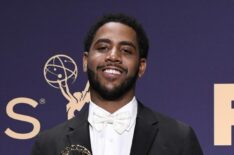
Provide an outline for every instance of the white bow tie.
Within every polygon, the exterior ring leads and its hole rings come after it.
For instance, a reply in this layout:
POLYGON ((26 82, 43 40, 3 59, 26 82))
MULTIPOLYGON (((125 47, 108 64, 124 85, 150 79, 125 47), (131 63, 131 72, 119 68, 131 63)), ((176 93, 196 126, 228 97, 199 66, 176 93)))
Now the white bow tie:
POLYGON ((107 124, 111 124, 113 125, 113 129, 118 133, 121 134, 129 127, 131 119, 130 114, 127 112, 123 112, 115 115, 111 115, 105 114, 99 111, 95 111, 94 113, 93 111, 93 126, 97 131, 101 131, 107 124))

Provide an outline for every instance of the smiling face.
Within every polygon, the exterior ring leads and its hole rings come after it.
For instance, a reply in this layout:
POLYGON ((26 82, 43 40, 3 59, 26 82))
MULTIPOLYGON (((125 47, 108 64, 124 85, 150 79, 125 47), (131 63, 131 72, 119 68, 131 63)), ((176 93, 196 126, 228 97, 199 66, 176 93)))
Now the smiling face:
POLYGON ((109 22, 100 27, 96 33, 90 48, 89 52, 85 52, 83 60, 84 66, 84 70, 87 70, 90 83, 90 87, 91 95, 97 95, 102 98, 106 100, 116 100, 122 97, 127 97, 131 98, 134 96, 135 84, 137 77, 142 76, 145 70, 146 66, 146 62, 145 58, 140 58, 139 49, 137 42, 137 36, 135 31, 130 27, 126 25, 120 23, 114 22, 109 22))

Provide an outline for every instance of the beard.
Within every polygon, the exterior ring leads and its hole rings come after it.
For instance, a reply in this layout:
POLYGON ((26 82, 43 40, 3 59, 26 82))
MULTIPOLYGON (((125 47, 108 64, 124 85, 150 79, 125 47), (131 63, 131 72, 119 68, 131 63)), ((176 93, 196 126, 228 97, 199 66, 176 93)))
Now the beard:
POLYGON ((115 88, 111 90, 102 85, 99 80, 98 76, 96 76, 93 70, 91 70, 88 66, 87 71, 88 79, 90 83, 90 87, 98 93, 102 98, 107 100, 112 101, 116 100, 120 98, 131 89, 136 86, 135 85, 137 80, 138 74, 139 69, 131 76, 124 80, 124 82, 120 84, 121 85, 115 87, 115 88))

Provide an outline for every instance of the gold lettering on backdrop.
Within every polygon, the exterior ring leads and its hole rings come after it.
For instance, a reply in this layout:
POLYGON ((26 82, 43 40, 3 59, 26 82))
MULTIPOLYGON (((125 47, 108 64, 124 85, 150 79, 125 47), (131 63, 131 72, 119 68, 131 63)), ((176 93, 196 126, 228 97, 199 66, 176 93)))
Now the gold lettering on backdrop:
POLYGON ((33 125, 33 129, 31 132, 27 133, 18 133, 9 128, 8 128, 5 130, 5 134, 12 138, 17 139, 29 139, 34 137, 39 133, 40 129, 40 122, 35 118, 30 116, 19 114, 14 112, 14 108, 16 105, 23 104, 29 105, 33 107, 34 108, 36 108, 38 104, 35 100, 28 98, 23 97, 19 97, 12 100, 7 104, 6 108, 6 112, 9 117, 13 119, 21 121, 30 123, 33 125))
POLYGON ((234 84, 215 84, 214 87, 214 145, 232 145, 232 127, 234 124, 234 109, 232 109, 232 102, 234 99, 234 84))
MULTIPOLYGON (((86 82, 85 89, 82 91, 74 92, 73 94, 70 92, 69 85, 75 81, 78 75, 78 71, 77 66, 74 60, 68 56, 62 54, 56 55, 48 59, 44 67, 44 75, 45 79, 49 85, 60 90, 62 94, 68 101, 67 106, 66 104, 67 119, 71 119, 74 115, 75 111, 80 111, 84 105, 86 103, 90 101, 89 82, 86 82)), ((39 121, 36 118, 14 112, 14 108, 16 105, 20 105, 24 104, 32 106, 35 109, 39 103, 34 100, 29 98, 23 97, 19 97, 13 99, 9 101, 6 107, 6 112, 9 117, 15 120, 31 123, 33 127, 32 131, 27 133, 19 133, 9 128, 5 129, 5 134, 12 138, 17 139, 29 139, 35 137, 40 131, 41 126, 39 121)))
POLYGON ((78 75, 78 69, 76 64, 74 60, 70 57, 66 55, 60 54, 58 55, 52 56, 52 57, 48 59, 44 67, 44 75, 45 79, 49 85, 60 90, 62 94, 68 101, 67 106, 66 104, 67 118, 70 119, 74 117, 75 110, 76 111, 80 111, 84 104, 90 101, 89 84, 89 82, 87 82, 84 90, 80 92, 71 93, 69 88, 69 84, 74 82, 76 79, 78 75))

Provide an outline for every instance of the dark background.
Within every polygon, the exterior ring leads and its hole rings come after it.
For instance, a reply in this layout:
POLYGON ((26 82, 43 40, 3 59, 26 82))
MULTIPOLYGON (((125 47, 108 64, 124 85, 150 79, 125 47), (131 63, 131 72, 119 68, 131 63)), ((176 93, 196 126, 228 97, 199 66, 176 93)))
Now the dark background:
POLYGON ((62 53, 72 57, 76 62, 79 68, 78 80, 70 87, 71 91, 83 90, 87 77, 82 71, 83 39, 91 24, 104 13, 122 12, 135 17, 142 23, 148 35, 150 42, 150 47, 147 72, 137 85, 137 96, 145 105, 191 125, 196 132, 199 139, 205 155, 233 155, 234 151, 233 146, 213 146, 213 89, 214 83, 234 83, 234 43, 234 0, 182 0, 178 1, 172 0, 153 0, 149 1, 131 0, 89 0, 85 1, 77 0, 26 0, 16 0, 12 1, 0 1, 0 65, 1 69, 0 78, 0 154, 11 155, 28 155, 35 139, 23 140, 13 139, 4 134, 5 129, 9 127, 13 130, 19 132, 28 132, 32 130, 31 124, 13 120, 6 115, 6 105, 12 99, 18 97, 27 97, 39 101, 42 97, 47 101, 43 104, 34 109, 23 104, 15 108, 16 112, 32 116, 40 120, 42 131, 66 120, 66 101, 60 91, 49 86, 43 76, 43 67, 45 63, 51 56, 62 53))

